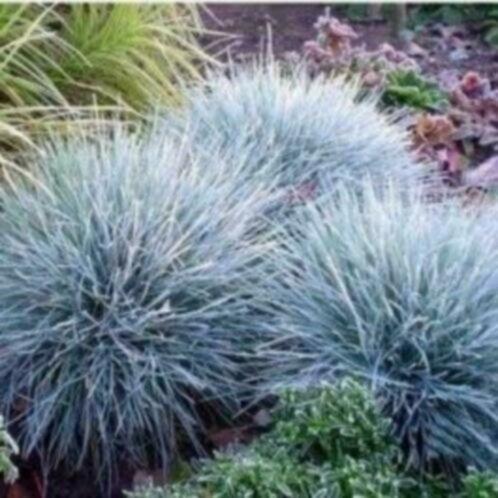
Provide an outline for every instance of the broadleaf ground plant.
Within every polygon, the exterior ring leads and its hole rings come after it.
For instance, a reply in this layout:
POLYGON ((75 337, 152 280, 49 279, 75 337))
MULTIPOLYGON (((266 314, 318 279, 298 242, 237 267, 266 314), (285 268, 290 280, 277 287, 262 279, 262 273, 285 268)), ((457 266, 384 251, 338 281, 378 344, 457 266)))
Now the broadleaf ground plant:
MULTIPOLYGON (((292 389, 284 392, 273 415, 273 429, 247 447, 215 454, 214 459, 203 461, 190 479, 161 488, 143 488, 127 495, 133 498, 238 498, 242 497, 261 498, 410 498, 444 498, 451 490, 437 479, 416 480, 405 471, 399 460, 399 451, 389 433, 389 421, 383 417, 371 393, 367 388, 349 378, 334 385, 323 383, 308 390, 292 389)), ((477 490, 484 490, 493 482, 488 475, 474 473, 469 478, 477 490)), ((478 495, 458 494, 459 498, 471 498, 478 495)))

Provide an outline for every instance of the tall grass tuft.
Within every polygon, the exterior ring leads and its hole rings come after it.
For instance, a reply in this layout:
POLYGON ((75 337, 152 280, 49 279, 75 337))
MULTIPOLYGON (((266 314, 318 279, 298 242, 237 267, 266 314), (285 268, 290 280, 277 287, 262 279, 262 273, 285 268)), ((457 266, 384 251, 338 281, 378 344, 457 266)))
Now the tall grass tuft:
POLYGON ((0 8, 0 163, 12 163, 17 157, 17 152, 35 148, 40 136, 44 136, 48 130, 68 128, 76 122, 94 123, 95 107, 100 114, 110 111, 128 117, 143 117, 142 113, 156 105, 175 106, 181 102, 184 82, 201 78, 204 65, 215 65, 215 60, 198 44, 198 35, 207 34, 201 23, 196 6, 182 6, 170 4, 144 5, 83 4, 58 5, 22 4, 2 4, 0 8))
POLYGON ((269 61, 240 68, 231 67, 228 73, 212 72, 206 81, 188 91, 186 105, 176 112, 170 112, 166 119, 168 125, 179 130, 182 135, 186 129, 199 150, 209 154, 213 145, 222 148, 236 161, 241 154, 248 156, 245 178, 266 180, 270 177, 278 179, 281 185, 299 185, 315 181, 323 176, 356 181, 369 173, 380 178, 407 176, 419 170, 406 150, 406 134, 394 125, 391 118, 377 112, 375 99, 359 99, 357 87, 340 80, 311 79, 301 69, 285 70, 276 63, 269 61))
POLYGON ((50 33, 45 29, 46 18, 50 13, 50 9, 22 4, 1 4, 0 9, 0 66, 1 70, 0 81, 0 162, 1 166, 11 163, 11 152, 21 148, 28 149, 34 146, 25 125, 29 122, 32 126, 35 121, 31 117, 34 105, 44 106, 56 102, 60 104, 63 100, 46 71, 46 66, 49 59, 41 47, 50 41, 56 51, 63 50, 62 45, 56 37, 52 38, 50 33))
POLYGON ((38 452, 49 470, 63 463, 73 471, 90 465, 105 484, 111 482, 120 461, 143 466, 153 461, 166 466, 182 444, 201 451, 203 424, 201 413, 212 411, 219 419, 237 409, 244 385, 244 354, 255 335, 248 309, 269 242, 258 231, 258 218, 269 198, 256 188, 239 196, 227 178, 220 159, 212 158, 209 165, 196 161, 177 144, 164 139, 129 136, 117 127, 112 134, 70 142, 56 141, 46 149, 41 161, 33 166, 32 179, 21 177, 1 188, 0 249, 0 408, 15 430, 23 455, 38 452))
POLYGON ((81 103, 95 95, 100 99, 115 102, 122 101, 136 109, 143 109, 155 104, 178 105, 183 99, 181 88, 184 81, 201 79, 201 63, 216 63, 201 47, 196 36, 206 33, 202 25, 195 6, 184 6, 160 3, 147 5, 131 4, 76 4, 71 6, 66 13, 60 12, 60 37, 73 49, 60 59, 62 80, 60 84, 65 92, 81 103))
POLYGON ((271 313, 275 341, 264 349, 269 366, 268 376, 273 380, 285 383, 313 383, 318 379, 335 379, 352 374, 369 383, 384 411, 392 421, 394 433, 406 452, 409 464, 416 468, 442 468, 451 470, 464 466, 495 469, 498 464, 498 265, 498 232, 496 228, 496 212, 462 212, 460 205, 447 204, 427 205, 416 195, 410 200, 391 186, 381 201, 371 185, 367 185, 360 196, 344 188, 336 188, 336 194, 304 208, 294 219, 292 229, 282 231, 279 250, 274 257, 277 274, 261 295, 263 308, 271 313))

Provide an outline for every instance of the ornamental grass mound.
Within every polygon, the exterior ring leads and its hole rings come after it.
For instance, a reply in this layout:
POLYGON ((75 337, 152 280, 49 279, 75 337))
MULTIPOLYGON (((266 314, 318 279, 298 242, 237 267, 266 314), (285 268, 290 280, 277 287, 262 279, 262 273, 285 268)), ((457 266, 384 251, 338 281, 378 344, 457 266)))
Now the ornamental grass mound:
POLYGON ((278 251, 273 256, 276 275, 260 295, 262 308, 272 316, 267 328, 273 330, 275 340, 266 347, 269 379, 274 383, 314 384, 321 379, 334 380, 349 375, 358 376, 369 385, 393 426, 393 431, 405 453, 409 466, 419 469, 456 470, 472 466, 478 469, 498 469, 498 265, 498 235, 495 209, 465 209, 455 202, 428 204, 416 193, 408 196, 391 185, 380 198, 371 182, 367 182, 360 195, 345 188, 336 188, 335 194, 303 207, 291 222, 292 226, 281 231, 278 251))
POLYGON ((102 483, 111 482, 121 461, 137 466, 168 464, 182 444, 194 450, 201 450, 203 422, 201 413, 210 412, 219 420, 237 410, 244 384, 244 352, 254 337, 248 311, 268 242, 256 227, 269 197, 254 189, 239 196, 220 160, 212 156, 210 165, 196 159, 176 143, 153 136, 127 135, 119 126, 92 139, 54 140, 31 169, 31 177, 21 175, 2 185, 0 224, 0 410, 5 414, 25 456, 36 453, 49 471, 62 464, 72 471, 91 467, 102 483))
POLYGON ((370 97, 360 97, 358 85, 345 82, 342 78, 330 79, 308 77, 302 68, 283 68, 273 61, 238 67, 230 67, 226 73, 211 72, 208 79, 186 92, 186 106, 165 116, 166 128, 175 129, 183 135, 187 129, 193 146, 209 156, 213 150, 222 150, 238 164, 240 156, 245 158, 246 168, 241 180, 276 181, 277 185, 290 186, 314 185, 324 177, 339 180, 356 181, 368 174, 380 178, 397 178, 404 182, 412 180, 422 171, 408 151, 406 133, 394 124, 394 117, 382 114, 376 109, 377 99, 370 97))

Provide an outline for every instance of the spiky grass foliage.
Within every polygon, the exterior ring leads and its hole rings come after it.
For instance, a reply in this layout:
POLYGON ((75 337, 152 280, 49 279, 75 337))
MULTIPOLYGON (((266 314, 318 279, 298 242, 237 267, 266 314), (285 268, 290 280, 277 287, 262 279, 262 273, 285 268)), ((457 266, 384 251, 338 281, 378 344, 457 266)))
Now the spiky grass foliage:
POLYGON ((427 205, 416 195, 409 199, 392 187, 387 189, 383 201, 368 184, 360 195, 339 187, 335 194, 297 213, 291 230, 283 231, 275 260, 278 276, 268 284, 266 295, 262 294, 265 310, 273 313, 275 342, 267 348, 270 379, 291 382, 312 382, 318 378, 338 378, 353 373, 369 382, 384 410, 393 422, 394 432, 406 451, 409 464, 415 467, 474 465, 479 468, 497 468, 498 458, 498 234, 495 213, 462 213, 461 206, 449 204, 427 205))
POLYGON ((62 39, 48 26, 53 19, 53 9, 38 5, 20 4, 1 4, 0 9, 0 56, 1 76, 0 101, 11 106, 22 106, 60 103, 65 100, 50 76, 50 71, 59 69, 57 61, 65 50, 69 49, 62 39), (50 53, 47 53, 46 47, 50 47, 50 53))
MULTIPOLYGON (((41 48, 50 38, 50 34, 45 28, 44 23, 51 10, 36 6, 9 4, 1 4, 0 9, 0 66, 1 70, 0 81, 0 145, 2 149, 0 156, 1 165, 10 163, 9 152, 16 149, 34 147, 32 141, 19 122, 23 123, 28 122, 32 124, 35 120, 26 118, 28 106, 32 105, 35 100, 40 106, 55 101, 60 102, 61 98, 52 81, 45 71, 47 56, 41 48), (23 110, 16 113, 18 120, 12 118, 12 112, 16 107, 23 110)), ((56 37, 50 40, 58 52, 62 45, 56 37)))
POLYGON ((69 7, 67 13, 61 11, 60 16, 62 24, 60 36, 73 50, 60 59, 60 66, 63 71, 61 84, 65 91, 79 100, 87 99, 94 94, 115 102, 121 100, 135 108, 141 109, 152 104, 177 105, 182 101, 181 87, 184 81, 201 79, 200 63, 215 62, 198 44, 197 35, 206 33, 202 26, 196 7, 160 3, 151 5, 127 4, 76 4, 69 7))
POLYGON ((219 418, 237 408, 243 384, 243 355, 253 336, 248 307, 268 243, 255 229, 258 215, 269 197, 256 189, 239 196, 216 157, 209 165, 196 162, 176 143, 151 138, 129 137, 118 128, 96 141, 55 142, 33 168, 34 182, 21 177, 1 190, 0 247, 0 406, 16 431, 23 455, 37 451, 50 470, 62 463, 74 471, 85 464, 98 470, 104 483, 111 478, 120 459, 145 466, 149 457, 165 465, 181 443, 192 444, 198 449, 202 420, 199 409, 213 410, 219 418))
POLYGON ((78 4, 48 7, 33 5, 0 5, 0 58, 3 84, 0 93, 3 99, 17 106, 70 103, 77 105, 92 104, 95 98, 100 102, 124 103, 135 109, 142 109, 157 103, 169 105, 178 104, 181 99, 181 85, 185 80, 201 78, 199 63, 216 62, 197 44, 197 35, 206 33, 202 26, 196 7, 170 4, 144 5, 97 4, 78 4))
POLYGON ((216 63, 198 44, 197 35, 206 34, 195 6, 180 6, 171 4, 151 5, 79 4, 47 6, 36 4, 0 4, 0 161, 4 163, 12 161, 18 151, 33 148, 38 135, 44 134, 49 124, 54 128, 67 128, 66 118, 85 117, 87 124, 92 123, 95 105, 101 114, 110 109, 136 118, 138 113, 157 104, 165 106, 177 105, 182 100, 182 87, 185 81, 200 78, 203 65, 216 63))
POLYGON ((183 134, 186 129, 199 149, 209 155, 213 146, 220 147, 236 160, 241 154, 248 156, 246 176, 264 181, 270 176, 278 178, 282 185, 297 185, 313 181, 320 175, 356 180, 368 173, 382 177, 403 175, 417 169, 406 149, 406 138, 403 132, 392 124, 390 118, 377 112, 374 99, 358 99, 358 87, 340 80, 310 79, 301 68, 286 71, 272 60, 240 68, 231 67, 227 74, 212 72, 205 82, 191 90, 187 95, 187 103, 182 109, 167 116, 166 121, 183 134))
POLYGON ((59 63, 61 59, 75 53, 75 49, 69 46, 54 27, 57 18, 53 7, 34 4, 0 4, 0 11, 0 166, 15 167, 20 158, 20 152, 34 153, 38 139, 51 131, 68 131, 95 123, 97 113, 111 112, 124 118, 124 110, 114 106, 103 107, 71 105, 71 103, 83 104, 63 92, 55 80, 55 75, 60 75, 63 71, 59 63))

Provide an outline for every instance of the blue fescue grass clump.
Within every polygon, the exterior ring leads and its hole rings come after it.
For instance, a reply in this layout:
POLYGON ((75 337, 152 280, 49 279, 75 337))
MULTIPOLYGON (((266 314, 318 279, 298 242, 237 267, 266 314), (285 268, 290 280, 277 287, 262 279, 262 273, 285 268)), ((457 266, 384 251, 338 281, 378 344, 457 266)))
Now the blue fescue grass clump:
POLYGON ((214 73, 200 86, 194 87, 187 92, 186 105, 181 110, 166 117, 167 125, 183 134, 186 128, 193 144, 201 151, 209 155, 213 149, 222 149, 237 163, 241 156, 246 159, 246 175, 242 177, 265 181, 276 178, 279 185, 292 186, 318 180, 325 175, 334 179, 357 180, 368 174, 381 178, 390 177, 407 179, 420 172, 406 148, 407 136, 392 123, 393 119, 377 112, 375 98, 359 98, 357 86, 339 79, 329 80, 308 77, 302 69, 284 70, 276 62, 270 62, 238 67, 232 67, 225 73, 214 73))
POLYGON ((50 470, 62 463, 73 470, 91 464, 107 482, 112 476, 120 459, 140 465, 155 458, 165 466, 183 441, 198 447, 202 421, 197 408, 203 401, 220 417, 237 408, 243 383, 243 353, 253 337, 248 311, 257 273, 268 243, 260 232, 258 218, 269 198, 257 188, 239 195, 219 160, 212 156, 210 165, 197 161, 179 145, 153 135, 150 139, 130 136, 118 128, 96 138, 52 143, 27 179, 20 177, 2 186, 0 230, 0 408, 14 426, 23 454, 37 452, 50 470))
POLYGON ((450 203, 427 206, 416 193, 410 199, 393 187, 386 189, 382 201, 370 184, 358 195, 345 188, 336 188, 335 194, 306 207, 296 214, 291 229, 282 230, 279 250, 275 257, 276 276, 261 295, 263 310, 271 312, 276 340, 265 349, 270 365, 268 375, 273 381, 312 383, 319 379, 334 379, 353 374, 363 379, 370 385, 383 409, 393 423, 393 431, 404 449, 411 467, 456 469, 472 465, 479 469, 498 468, 498 265, 498 234, 495 210, 476 213, 450 203))

